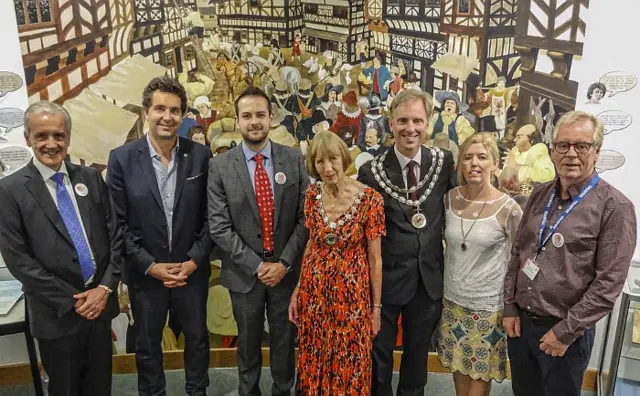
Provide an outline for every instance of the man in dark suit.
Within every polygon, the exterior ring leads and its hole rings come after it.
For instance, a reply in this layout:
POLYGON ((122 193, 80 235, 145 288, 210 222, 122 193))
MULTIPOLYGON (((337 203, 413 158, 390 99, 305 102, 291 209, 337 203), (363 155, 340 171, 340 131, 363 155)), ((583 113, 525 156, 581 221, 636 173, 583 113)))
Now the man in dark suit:
POLYGON ((150 129, 146 136, 112 151, 108 162, 107 181, 112 197, 119 226, 124 230, 125 246, 124 282, 128 285, 135 323, 136 343, 136 363, 138 371, 138 390, 140 395, 165 395, 165 381, 161 343, 163 330, 169 309, 174 309, 185 337, 185 389, 188 396, 205 395, 208 384, 209 345, 206 324, 206 305, 212 245, 206 219, 206 190, 208 162, 212 154, 207 147, 177 136, 177 131, 187 104, 186 92, 181 85, 169 77, 154 78, 143 91, 143 104, 150 129))
POLYGON ((374 340, 373 353, 373 378, 372 395, 377 396, 393 396, 391 384, 393 365, 393 351, 397 334, 398 317, 402 313, 403 341, 403 350, 397 396, 412 396, 423 395, 427 379, 426 361, 431 337, 440 319, 443 282, 443 256, 442 233, 444 210, 443 198, 445 193, 454 186, 454 170, 453 159, 450 152, 434 148, 430 149, 422 146, 433 105, 430 95, 416 90, 405 90, 395 97, 391 107, 391 127, 395 140, 394 147, 381 156, 360 167, 358 180, 376 189, 384 196, 387 234, 382 241, 383 274, 381 331, 374 340))
POLYGON ((250 87, 235 100, 237 126, 243 137, 242 143, 224 154, 216 156, 210 163, 208 189, 209 223, 211 237, 221 251, 222 270, 221 275, 223 285, 230 290, 234 315, 238 325, 239 396, 260 395, 259 382, 262 362, 261 347, 265 306, 270 330, 270 366, 273 379, 272 396, 290 395, 294 380, 293 326, 288 319, 288 305, 299 274, 298 267, 308 236, 303 224, 304 197, 309 180, 299 151, 270 141, 268 135, 273 115, 268 97, 259 89, 250 87))
POLYGON ((22 283, 28 308, 32 335, 38 340, 42 363, 50 379, 48 389, 50 395, 111 395, 111 320, 120 313, 116 290, 119 282, 123 240, 113 214, 107 187, 97 170, 65 162, 71 135, 71 119, 69 113, 59 105, 44 100, 30 106, 25 113, 24 127, 27 144, 33 149, 34 159, 25 167, 0 181, 0 251, 12 275, 22 283))

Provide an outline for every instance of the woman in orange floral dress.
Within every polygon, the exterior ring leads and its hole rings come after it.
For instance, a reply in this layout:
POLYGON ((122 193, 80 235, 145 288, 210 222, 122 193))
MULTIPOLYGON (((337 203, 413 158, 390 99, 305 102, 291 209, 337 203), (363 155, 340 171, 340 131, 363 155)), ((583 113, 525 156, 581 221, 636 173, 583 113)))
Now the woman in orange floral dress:
POLYGON ((305 225, 310 231, 310 237, 304 256, 299 283, 293 293, 289 310, 290 320, 297 325, 299 334, 299 349, 297 391, 299 395, 369 395, 371 383, 371 355, 372 340, 380 328, 382 265, 380 243, 385 231, 383 199, 378 192, 344 175, 351 161, 346 144, 333 132, 320 132, 312 141, 307 158, 307 169, 310 175, 323 181, 308 187, 305 204, 305 225))

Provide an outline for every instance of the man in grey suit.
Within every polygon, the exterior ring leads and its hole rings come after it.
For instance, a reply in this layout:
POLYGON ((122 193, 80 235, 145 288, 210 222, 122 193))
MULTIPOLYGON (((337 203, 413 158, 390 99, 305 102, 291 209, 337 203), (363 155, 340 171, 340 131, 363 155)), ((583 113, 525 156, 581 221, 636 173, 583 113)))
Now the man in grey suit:
POLYGON ((273 117, 269 99, 259 88, 249 87, 235 102, 237 125, 243 137, 243 142, 231 150, 212 159, 209 166, 208 192, 209 226, 211 237, 220 250, 222 266, 221 275, 223 285, 230 290, 234 315, 238 326, 239 396, 260 395, 259 382, 262 363, 261 348, 265 306, 270 330, 270 363, 273 380, 272 395, 290 395, 294 380, 293 326, 288 319, 288 305, 299 274, 298 267, 308 236, 303 224, 304 196, 309 181, 300 151, 269 141, 268 134, 273 117))
POLYGON ((112 361, 111 320, 120 314, 116 290, 120 279, 121 265, 124 242, 121 231, 117 225, 107 186, 96 169, 73 164, 65 160, 71 137, 71 117, 65 109, 53 102, 41 101, 29 106, 24 117, 24 132, 27 145, 33 149, 34 157, 26 166, 0 181, 0 251, 12 275, 22 283, 29 312, 31 332, 38 341, 42 363, 50 379, 48 389, 50 395, 99 396, 111 395, 112 361))

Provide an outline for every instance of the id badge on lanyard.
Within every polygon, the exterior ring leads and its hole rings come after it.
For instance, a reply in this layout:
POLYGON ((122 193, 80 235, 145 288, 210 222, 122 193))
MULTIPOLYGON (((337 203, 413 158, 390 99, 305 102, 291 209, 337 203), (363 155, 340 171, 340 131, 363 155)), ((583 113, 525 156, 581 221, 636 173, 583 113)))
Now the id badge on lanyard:
POLYGON ((551 210, 553 201, 556 196, 556 188, 552 191, 544 212, 538 235, 538 245, 535 257, 532 259, 529 258, 522 270, 526 274, 529 279, 533 280, 540 270, 536 263, 537 258, 540 253, 548 242, 553 238, 552 242, 556 247, 560 247, 564 245, 564 237, 560 234, 556 234, 556 231, 559 226, 568 216, 571 212, 599 182, 600 176, 596 174, 590 182, 561 214, 555 223, 551 225, 545 235, 548 220, 551 210))

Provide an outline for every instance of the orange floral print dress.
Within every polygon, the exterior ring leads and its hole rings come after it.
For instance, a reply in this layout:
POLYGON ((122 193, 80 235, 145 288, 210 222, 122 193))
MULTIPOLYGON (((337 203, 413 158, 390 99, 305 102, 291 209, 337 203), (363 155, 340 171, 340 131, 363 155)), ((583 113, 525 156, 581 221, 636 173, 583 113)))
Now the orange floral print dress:
POLYGON ((310 231, 310 243, 303 260, 298 296, 299 332, 299 350, 297 392, 301 395, 369 395, 371 383, 371 355, 372 341, 371 318, 372 309, 367 242, 385 235, 384 201, 381 195, 370 187, 364 187, 350 208, 333 222, 324 215, 320 184, 309 186, 306 194, 305 209, 305 225, 310 231))

